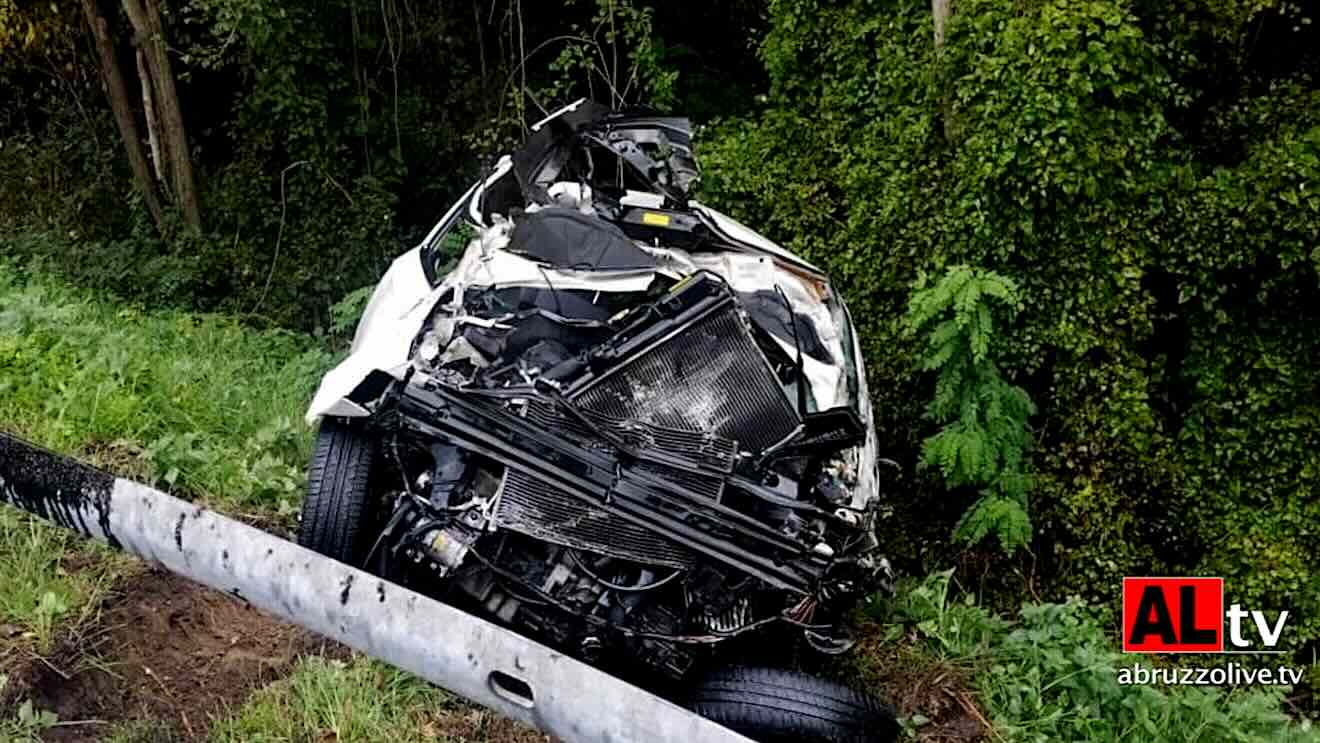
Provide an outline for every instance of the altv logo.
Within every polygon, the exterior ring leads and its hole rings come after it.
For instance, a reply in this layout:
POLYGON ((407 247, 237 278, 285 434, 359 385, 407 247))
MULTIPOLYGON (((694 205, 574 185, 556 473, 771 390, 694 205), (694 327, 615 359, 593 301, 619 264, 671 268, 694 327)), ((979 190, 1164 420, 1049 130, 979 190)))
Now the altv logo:
POLYGON ((1123 651, 1138 653, 1271 653, 1278 644, 1289 615, 1285 609, 1271 622, 1262 610, 1245 610, 1237 603, 1224 608, 1224 582, 1222 578, 1125 577, 1123 583, 1123 651))

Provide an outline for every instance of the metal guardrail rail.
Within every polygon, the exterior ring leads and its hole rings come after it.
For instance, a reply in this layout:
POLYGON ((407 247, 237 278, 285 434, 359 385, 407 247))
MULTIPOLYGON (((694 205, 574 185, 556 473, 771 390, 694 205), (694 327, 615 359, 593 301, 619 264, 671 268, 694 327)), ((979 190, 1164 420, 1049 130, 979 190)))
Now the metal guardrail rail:
POLYGON ((572 743, 627 743, 653 741, 752 743, 746 738, 656 696, 501 627, 231 519, 146 486, 115 476, 0 432, 0 504, 8 504, 158 564, 172 572, 241 599, 258 608, 417 675, 459 695, 572 743))

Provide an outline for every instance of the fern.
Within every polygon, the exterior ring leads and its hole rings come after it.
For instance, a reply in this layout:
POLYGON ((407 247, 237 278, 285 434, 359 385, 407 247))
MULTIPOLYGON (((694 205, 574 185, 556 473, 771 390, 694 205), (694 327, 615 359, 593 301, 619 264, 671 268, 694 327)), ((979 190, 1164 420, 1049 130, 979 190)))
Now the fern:
POLYGON ((1032 480, 1024 471, 1025 453, 1031 442, 1028 420, 1036 411, 1026 391, 1005 381, 993 360, 996 311, 1014 313, 1021 307, 1014 281, 985 270, 960 265, 949 268, 938 282, 927 288, 923 277, 910 299, 907 326, 910 333, 925 337, 924 350, 919 354, 917 368, 937 373, 934 396, 927 406, 926 415, 942 428, 923 443, 921 465, 938 468, 949 487, 977 487, 982 495, 959 521, 953 535, 969 545, 994 536, 1007 553, 1027 544, 1032 534, 1027 502, 1032 480))
POLYGON ((996 494, 992 491, 983 491, 982 495, 963 516, 955 529, 955 538, 970 544, 974 544, 991 535, 996 536, 1002 548, 1008 553, 1029 542, 1032 528, 1030 518, 1024 505, 1016 500, 996 494))

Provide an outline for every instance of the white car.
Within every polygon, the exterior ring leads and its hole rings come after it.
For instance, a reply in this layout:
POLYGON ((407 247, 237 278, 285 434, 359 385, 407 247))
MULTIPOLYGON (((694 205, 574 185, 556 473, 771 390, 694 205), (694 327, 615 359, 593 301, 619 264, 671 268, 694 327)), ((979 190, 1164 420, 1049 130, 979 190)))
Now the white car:
POLYGON ((792 670, 778 670, 794 643, 832 655, 852 646, 842 620, 858 598, 886 584, 889 564, 878 554, 873 526, 880 496, 875 437, 860 350, 844 302, 821 271, 731 218, 688 197, 697 172, 687 120, 613 111, 581 100, 537 124, 524 148, 505 156, 455 204, 420 245, 397 259, 376 289, 357 330, 349 357, 325 377, 307 415, 320 426, 300 528, 302 544, 456 604, 670 696, 758 740, 891 740, 898 730, 891 709, 864 693, 792 670), (749 655, 746 637, 776 638, 749 655))

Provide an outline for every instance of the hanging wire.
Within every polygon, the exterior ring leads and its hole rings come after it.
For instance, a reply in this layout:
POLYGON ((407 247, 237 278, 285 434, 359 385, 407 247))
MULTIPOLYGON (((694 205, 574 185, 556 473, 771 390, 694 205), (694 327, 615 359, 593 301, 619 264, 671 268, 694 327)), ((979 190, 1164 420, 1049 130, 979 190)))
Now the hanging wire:
POLYGON ((613 583, 602 578, 585 565, 577 550, 571 548, 567 550, 570 557, 577 566, 592 579, 613 590, 627 592, 640 592, 653 590, 669 583, 683 571, 676 568, 673 573, 663 578, 645 585, 635 586, 625 586, 613 583))

